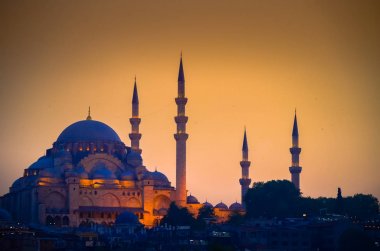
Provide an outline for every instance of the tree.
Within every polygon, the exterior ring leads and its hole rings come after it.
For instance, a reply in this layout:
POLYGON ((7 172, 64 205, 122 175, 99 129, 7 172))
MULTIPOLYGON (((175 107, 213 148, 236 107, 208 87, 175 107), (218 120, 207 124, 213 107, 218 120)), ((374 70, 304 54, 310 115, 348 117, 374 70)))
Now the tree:
POLYGON ((245 219, 244 215, 242 215, 236 212, 235 212, 230 215, 227 223, 233 225, 237 226, 242 224, 243 222, 244 224, 245 219))
POLYGON ((199 229, 204 229, 207 225, 208 223, 216 221, 215 220, 214 208, 207 206, 202 206, 199 210, 198 215, 196 221, 198 230, 199 229))
POLYGON ((245 199, 247 213, 247 217, 290 217, 299 216, 299 211, 297 207, 299 203, 300 199, 300 193, 298 189, 292 183, 287 180, 274 180, 264 183, 260 182, 254 184, 253 188, 249 189, 244 199, 245 199))
POLYGON ((161 224, 166 224, 174 226, 194 226, 195 224, 195 220, 193 217, 185 207, 181 208, 180 208, 173 202, 172 202, 169 207, 167 215, 162 219, 161 224))
POLYGON ((205 220, 210 219, 215 217, 214 210, 212 207, 208 206, 202 206, 199 210, 197 219, 201 219, 205 220))
POLYGON ((375 216, 379 214, 379 202, 377 198, 372 195, 357 194, 352 197, 351 196, 344 199, 345 211, 346 214, 353 217, 357 217, 363 219, 375 216))

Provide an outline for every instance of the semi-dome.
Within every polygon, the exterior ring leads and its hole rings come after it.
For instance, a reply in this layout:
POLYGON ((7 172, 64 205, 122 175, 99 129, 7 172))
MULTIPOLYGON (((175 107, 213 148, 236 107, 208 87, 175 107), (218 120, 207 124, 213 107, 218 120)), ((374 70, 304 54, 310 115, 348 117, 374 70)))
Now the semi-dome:
POLYGON ((122 142, 117 134, 112 128, 105 124, 99 121, 91 120, 83 120, 72 124, 62 131, 57 140, 57 143, 75 142, 82 141, 88 141, 92 142, 99 141, 105 141, 122 142))
POLYGON ((215 207, 215 208, 222 209, 228 209, 227 205, 222 202, 218 203, 215 207))
POLYGON ((114 173, 105 166, 100 166, 96 168, 91 172, 91 177, 94 179, 116 179, 116 177, 114 173))
POLYGON ((49 168, 53 166, 53 161, 51 157, 44 156, 38 159, 38 160, 28 167, 28 169, 42 169, 49 168))
POLYGON ((137 167, 142 165, 142 158, 140 154, 140 153, 137 152, 132 150, 133 151, 130 151, 127 155, 127 163, 133 166, 133 167, 137 167))
POLYGON ((233 203, 232 203, 229 208, 230 210, 237 211, 243 210, 243 208, 241 204, 237 202, 233 203))
POLYGON ((117 225, 140 225, 140 223, 136 215, 130 212, 126 211, 122 213, 116 218, 115 223, 117 225))
POLYGON ((187 204, 199 204, 199 202, 195 196, 192 196, 191 193, 188 197, 187 195, 187 204))
POLYGON ((205 207, 209 207, 213 208, 213 205, 206 200, 207 201, 203 203, 204 208, 205 207))

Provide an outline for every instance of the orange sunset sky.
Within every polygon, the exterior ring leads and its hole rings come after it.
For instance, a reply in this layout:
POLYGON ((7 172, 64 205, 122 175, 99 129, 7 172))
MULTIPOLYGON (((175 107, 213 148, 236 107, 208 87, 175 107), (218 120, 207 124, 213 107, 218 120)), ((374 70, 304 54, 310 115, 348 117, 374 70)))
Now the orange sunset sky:
POLYGON ((6 193, 14 180, 23 174, 23 170, 44 154, 65 127, 72 123, 86 118, 88 106, 91 105, 93 119, 104 122, 113 128, 124 142, 129 145, 131 102, 134 76, 137 75, 140 105, 143 159, 149 170, 156 168, 165 174, 175 186, 175 125, 177 82, 179 58, 182 49, 185 69, 189 139, 187 143, 187 189, 201 201, 230 203, 240 199, 240 186, 238 180, 241 175, 240 161, 244 126, 246 126, 251 160, 250 176, 254 182, 289 178, 291 135, 294 111, 297 107, 301 154, 301 191, 306 196, 336 196, 337 187, 341 187, 344 196, 360 193, 371 193, 380 198, 379 170, 380 166, 380 1, 283 0, 217 1, 108 1, 102 0, 80 1, 4 1, 0 2, 0 139, 1 143, 0 194, 6 193))

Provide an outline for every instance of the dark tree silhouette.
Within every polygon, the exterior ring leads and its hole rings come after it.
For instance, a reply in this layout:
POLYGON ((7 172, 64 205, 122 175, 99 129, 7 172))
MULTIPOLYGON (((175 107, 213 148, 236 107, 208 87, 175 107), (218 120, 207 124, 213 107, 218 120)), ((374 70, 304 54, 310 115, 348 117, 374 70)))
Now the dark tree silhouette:
POLYGON ((294 184, 287 180, 275 180, 264 183, 255 183, 253 188, 249 189, 245 197, 246 208, 247 212, 247 217, 290 217, 299 216, 299 211, 298 206, 300 199, 300 193, 298 189, 294 185, 294 184))
POLYGON ((344 198, 345 212, 347 215, 363 219, 375 216, 379 214, 379 203, 377 198, 372 195, 357 194, 352 197, 348 197, 344 198))
POLYGON ((198 219, 204 219, 213 218, 215 217, 214 210, 212 207, 206 206, 204 206, 199 209, 197 220, 198 219))
POLYGON ((229 224, 236 226, 241 225, 245 220, 245 216, 235 212, 231 214, 228 221, 226 222, 229 224))
POLYGON ((292 183, 286 180, 279 180, 263 183, 255 183, 253 187, 249 189, 244 199, 246 203, 247 217, 299 217, 305 214, 310 215, 333 214, 335 213, 363 219, 369 218, 378 215, 379 211, 379 204, 378 199, 371 195, 357 194, 352 197, 343 197, 341 189, 338 188, 337 198, 330 198, 320 197, 315 199, 308 197, 301 197, 298 189, 296 189, 292 183))
POLYGON ((162 219, 161 224, 166 224, 174 226, 194 226, 196 223, 194 218, 193 217, 185 207, 183 208, 179 208, 173 201, 170 205, 167 215, 162 219))
POLYGON ((199 210, 197 218, 197 224, 198 228, 202 228, 203 229, 205 228, 207 224, 215 222, 215 217, 214 210, 212 207, 206 206, 204 206, 199 209, 199 210))

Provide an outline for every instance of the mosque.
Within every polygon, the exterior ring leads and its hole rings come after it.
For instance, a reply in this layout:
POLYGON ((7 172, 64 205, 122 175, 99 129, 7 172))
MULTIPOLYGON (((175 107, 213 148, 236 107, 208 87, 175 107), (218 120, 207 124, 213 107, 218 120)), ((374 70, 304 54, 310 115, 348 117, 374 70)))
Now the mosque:
MULTIPOLYGON (((170 203, 174 201, 179 207, 187 207, 191 213, 196 215, 202 206, 213 207, 218 222, 226 221, 232 212, 244 213, 244 205, 236 202, 228 206, 221 202, 214 207, 209 202, 199 203, 196 197, 187 194, 186 185, 186 141, 188 137, 186 130, 187 117, 185 111, 187 100, 185 93, 185 80, 182 60, 181 56, 178 79, 178 95, 175 99, 177 106, 177 115, 174 119, 178 129, 174 135, 176 142, 176 186, 174 187, 165 175, 157 170, 151 171, 144 165, 139 142, 142 136, 139 130, 140 119, 139 114, 139 102, 136 79, 134 85, 132 102, 131 131, 129 137, 131 141, 131 146, 126 146, 113 129, 104 123, 91 119, 90 108, 86 120, 76 122, 65 128, 50 148, 46 150, 46 154, 24 170, 23 176, 16 180, 10 188, 9 192, 0 198, 0 207, 2 212, 8 211, 13 219, 19 222, 58 226, 69 226, 74 227, 98 224, 105 225, 111 225, 130 214, 136 215, 140 222, 147 227, 151 227, 157 224, 167 212, 170 203)), ((290 149, 292 156, 292 165, 289 169, 291 173, 293 183, 299 190, 299 175, 302 169, 298 164, 301 150, 298 146, 298 134, 297 119, 295 115, 292 137, 294 145, 290 149)), ((248 158, 248 145, 246 132, 244 132, 241 167, 243 172, 240 180, 242 201, 251 183, 249 176, 250 162, 248 158)))

